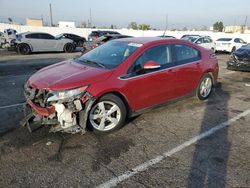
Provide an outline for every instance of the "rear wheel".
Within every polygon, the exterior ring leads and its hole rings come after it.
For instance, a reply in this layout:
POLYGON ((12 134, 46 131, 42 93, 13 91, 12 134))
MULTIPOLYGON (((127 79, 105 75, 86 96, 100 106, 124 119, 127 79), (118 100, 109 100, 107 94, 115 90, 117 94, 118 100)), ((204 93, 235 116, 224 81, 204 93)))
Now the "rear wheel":
POLYGON ((68 44, 65 44, 64 48, 64 52, 69 53, 73 52, 74 48, 74 45, 70 43, 66 43, 68 44))
POLYGON ((111 94, 107 94, 109 95, 105 95, 98 100, 93 106, 90 111, 88 120, 89 126, 90 129, 97 133, 107 133, 118 129, 124 124, 126 117, 126 108, 123 102, 120 98, 115 95, 111 94))
POLYGON ((199 100, 206 100, 209 96, 212 90, 213 85, 213 81, 211 76, 208 74, 206 74, 201 80, 199 85, 197 89, 197 96, 199 100))
POLYGON ((27 55, 31 52, 30 47, 26 44, 21 44, 17 46, 17 51, 18 53, 23 55, 27 55))

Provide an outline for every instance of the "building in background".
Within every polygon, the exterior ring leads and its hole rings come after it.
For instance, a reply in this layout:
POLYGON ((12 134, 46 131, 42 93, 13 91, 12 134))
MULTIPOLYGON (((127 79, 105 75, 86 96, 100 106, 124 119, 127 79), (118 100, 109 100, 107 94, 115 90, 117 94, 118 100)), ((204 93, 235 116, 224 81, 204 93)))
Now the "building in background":
POLYGON ((72 28, 76 28, 75 22, 59 21, 58 23, 58 27, 63 27, 72 28))
POLYGON ((244 33, 245 30, 247 30, 247 27, 241 26, 225 26, 225 33, 244 33))
POLYGON ((43 26, 43 20, 41 19, 27 18, 26 21, 26 25, 31 26, 43 26))

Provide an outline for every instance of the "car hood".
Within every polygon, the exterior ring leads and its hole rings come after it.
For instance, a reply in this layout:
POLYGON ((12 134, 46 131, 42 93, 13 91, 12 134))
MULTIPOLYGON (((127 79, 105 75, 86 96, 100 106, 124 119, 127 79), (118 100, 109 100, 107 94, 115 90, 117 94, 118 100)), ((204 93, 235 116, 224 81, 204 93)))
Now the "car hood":
POLYGON ((241 48, 237 50, 234 54, 236 56, 240 59, 247 61, 250 61, 250 48, 241 48))
POLYGON ((87 85, 106 80, 112 73, 112 71, 108 69, 93 67, 84 65, 76 62, 72 60, 68 61, 66 61, 49 66, 42 69, 37 72, 33 75, 32 75, 28 81, 29 85, 35 88, 40 89, 54 90, 54 91, 71 89, 87 85))

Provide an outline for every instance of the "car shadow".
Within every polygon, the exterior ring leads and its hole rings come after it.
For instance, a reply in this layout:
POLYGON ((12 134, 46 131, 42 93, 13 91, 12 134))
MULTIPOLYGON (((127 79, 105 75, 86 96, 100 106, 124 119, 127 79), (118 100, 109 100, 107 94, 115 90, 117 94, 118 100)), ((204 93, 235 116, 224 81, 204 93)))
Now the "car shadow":
MULTIPOLYGON (((199 187, 199 188, 206 187, 218 187, 222 188, 226 186, 227 166, 228 159, 231 146, 228 140, 228 127, 226 127, 214 134, 204 139, 199 140, 196 144, 191 164, 186 187, 190 188, 199 187)), ((222 85, 218 85, 215 90, 212 94, 207 101, 205 110, 199 133, 201 134, 209 130, 214 126, 220 123, 228 121, 228 103, 230 96, 228 92, 223 89, 222 85)))

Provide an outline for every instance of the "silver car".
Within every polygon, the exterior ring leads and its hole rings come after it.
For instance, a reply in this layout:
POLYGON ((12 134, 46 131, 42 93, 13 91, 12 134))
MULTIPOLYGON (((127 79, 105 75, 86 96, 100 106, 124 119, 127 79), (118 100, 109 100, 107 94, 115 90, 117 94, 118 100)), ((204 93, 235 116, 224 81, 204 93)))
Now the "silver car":
POLYGON ((72 52, 75 48, 72 40, 71 39, 67 39, 61 38, 63 39, 58 39, 51 35, 47 33, 37 32, 27 32, 18 35, 16 40, 15 43, 17 51, 20 54, 26 55, 32 52, 46 52, 57 51, 72 52))

